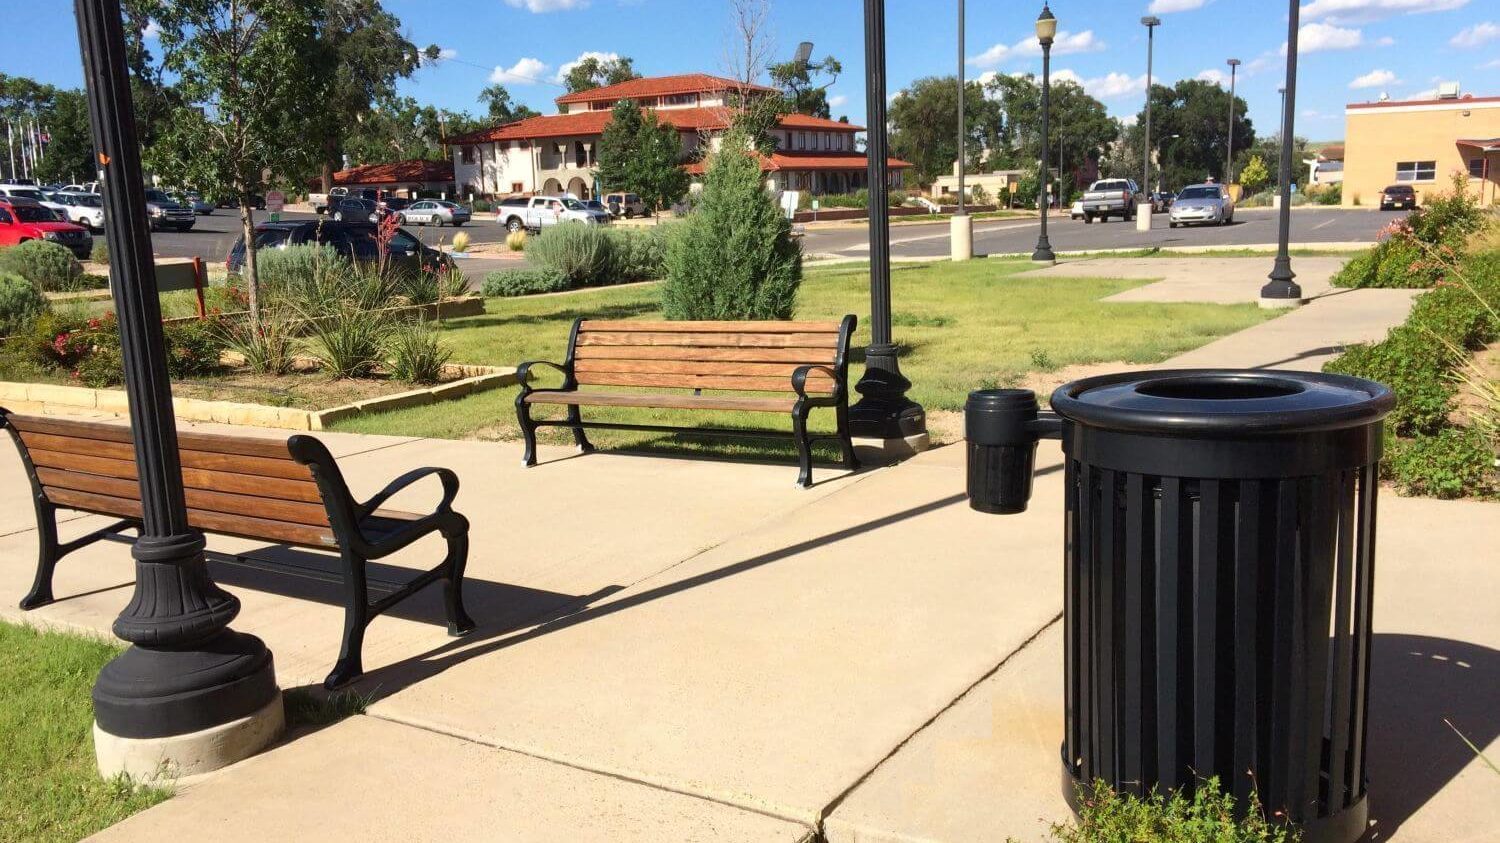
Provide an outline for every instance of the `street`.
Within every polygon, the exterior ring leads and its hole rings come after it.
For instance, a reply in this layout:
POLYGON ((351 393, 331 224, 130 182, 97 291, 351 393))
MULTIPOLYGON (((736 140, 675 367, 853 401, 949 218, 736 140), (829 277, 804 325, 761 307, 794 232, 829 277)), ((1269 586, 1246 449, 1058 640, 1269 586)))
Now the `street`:
MULTIPOLYGON (((1054 217, 1049 220, 1049 238, 1055 251, 1146 248, 1160 246, 1220 246, 1228 248, 1276 243, 1276 213, 1270 209, 1238 209, 1233 225, 1169 229, 1165 215, 1157 215, 1151 233, 1138 232, 1134 224, 1115 220, 1091 224, 1054 217)), ((1334 208, 1293 211, 1291 238, 1292 243, 1373 242, 1379 230, 1398 214, 1334 208)), ((239 234, 238 212, 222 208, 209 216, 199 216, 193 230, 186 232, 157 231, 151 236, 157 257, 204 257, 211 263, 222 263, 239 234)), ((975 254, 1030 253, 1037 239, 1038 222, 1034 220, 976 221, 974 239, 975 254)), ((949 254, 948 223, 892 225, 891 238, 894 257, 940 257, 949 254)), ((832 228, 810 228, 803 241, 806 254, 858 257, 868 254, 867 230, 862 223, 832 228)), ((473 243, 503 242, 507 231, 492 219, 477 219, 459 229, 406 225, 408 231, 430 245, 451 241, 458 230, 468 233, 473 243)), ((282 219, 317 219, 312 213, 283 212, 282 219)), ((267 212, 256 211, 256 222, 265 221, 267 212)))

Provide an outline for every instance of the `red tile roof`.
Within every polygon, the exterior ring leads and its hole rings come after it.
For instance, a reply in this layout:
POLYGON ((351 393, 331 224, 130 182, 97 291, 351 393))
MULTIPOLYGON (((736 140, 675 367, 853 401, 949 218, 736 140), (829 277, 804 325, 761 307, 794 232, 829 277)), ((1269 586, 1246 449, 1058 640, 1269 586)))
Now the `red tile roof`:
POLYGON ((333 173, 333 184, 338 185, 454 181, 454 170, 451 160, 435 161, 418 159, 382 164, 364 165, 333 173))
MULTIPOLYGON (((463 144, 601 134, 610 121, 612 111, 600 110, 534 117, 447 139, 449 144, 463 144)), ((653 110, 658 119, 675 127, 680 131, 722 130, 728 128, 734 110, 724 107, 707 108, 674 108, 653 110)), ((787 114, 778 121, 778 127, 785 129, 835 131, 853 133, 863 130, 861 126, 799 114, 787 114)))
MULTIPOLYGON (((635 99, 688 93, 719 92, 729 90, 738 90, 745 85, 736 80, 699 73, 678 75, 640 78, 613 85, 567 94, 555 99, 559 105, 631 98, 635 99)), ((764 92, 776 92, 776 89, 760 85, 749 85, 748 89, 764 92)))
MULTIPOLYGON (((762 170, 766 172, 822 170, 861 171, 868 167, 867 155, 859 152, 784 152, 778 151, 768 157, 762 155, 762 170)), ((890 157, 887 166, 893 170, 908 169, 914 165, 901 159, 890 157)), ((690 174, 698 175, 705 172, 706 166, 704 162, 694 162, 685 167, 690 174)))

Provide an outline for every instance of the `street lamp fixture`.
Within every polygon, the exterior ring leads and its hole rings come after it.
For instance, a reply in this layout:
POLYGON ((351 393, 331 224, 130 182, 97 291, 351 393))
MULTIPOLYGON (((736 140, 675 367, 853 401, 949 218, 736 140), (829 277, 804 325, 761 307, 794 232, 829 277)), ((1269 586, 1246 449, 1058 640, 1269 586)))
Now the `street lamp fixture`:
POLYGON ((1235 124, 1236 108, 1235 93, 1237 69, 1242 63, 1238 58, 1231 58, 1226 61, 1231 70, 1231 80, 1229 114, 1227 137, 1226 167, 1224 173, 1224 182, 1226 186, 1234 183, 1233 160, 1233 135, 1235 124))
POLYGON ((1148 56, 1146 80, 1146 112, 1143 147, 1143 179, 1141 185, 1143 191, 1150 191, 1151 157, 1151 120, 1152 116, 1151 99, 1154 41, 1154 28, 1161 24, 1161 20, 1155 16, 1145 16, 1140 19, 1140 23, 1148 29, 1148 56))
POLYGON ((1055 264, 1055 256, 1047 236, 1049 179, 1047 161, 1050 102, 1050 51, 1057 32, 1057 21, 1046 2, 1035 24, 1036 35, 1043 52, 1042 100, 1041 104, 1042 118, 1039 165, 1038 205, 1040 220, 1039 238, 1032 256, 1033 261, 1055 264))
POLYGON ((1286 80, 1283 95, 1279 171, 1279 211, 1278 252, 1267 284, 1261 288, 1260 303, 1263 307, 1294 307, 1301 304, 1302 290, 1294 281, 1295 275, 1290 266, 1289 247, 1289 235, 1291 215, 1292 142, 1293 138, 1300 9, 1300 0, 1289 0, 1289 18, 1286 57, 1286 80))

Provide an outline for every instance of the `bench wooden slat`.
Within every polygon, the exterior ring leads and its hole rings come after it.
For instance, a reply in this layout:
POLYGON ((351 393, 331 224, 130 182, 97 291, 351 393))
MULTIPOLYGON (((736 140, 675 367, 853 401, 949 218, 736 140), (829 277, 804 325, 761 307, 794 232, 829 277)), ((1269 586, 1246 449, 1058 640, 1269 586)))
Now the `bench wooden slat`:
MULTIPOLYGON (((282 445, 283 457, 277 458, 185 449, 179 451, 180 461, 183 467, 287 479, 312 481, 310 470, 292 460, 282 445)), ((23 431, 20 435, 29 450, 43 450, 66 453, 83 453, 112 459, 134 461, 134 447, 129 441, 91 440, 68 436, 23 431)))
MULTIPOLYGON (((310 547, 337 547, 337 542, 329 528, 283 522, 241 515, 236 515, 188 508, 188 523, 196 529, 246 538, 310 547)), ((60 506, 119 517, 132 518, 143 517, 140 501, 63 488, 43 487, 48 499, 60 506)))
MULTIPOLYGON (((11 415, 10 420, 17 430, 27 433, 50 434, 88 440, 131 444, 133 440, 129 428, 121 424, 19 415, 11 415)), ((189 431, 178 431, 178 442, 181 449, 290 460, 284 440, 221 434, 206 434, 189 431)))
POLYGON ((795 398, 769 398, 723 395, 696 396, 689 394, 617 393, 594 392, 535 392, 526 396, 526 403, 592 406, 609 406, 699 410, 728 410, 789 413, 795 402, 795 398))
MULTIPOLYGON (((623 386, 691 389, 715 389, 737 391, 794 392, 790 378, 762 377, 742 377, 709 375, 589 372, 575 375, 579 384, 593 386, 623 386)), ((808 392, 828 393, 833 391, 834 380, 825 378, 819 381, 809 380, 807 387, 808 392)))
MULTIPOLYGON (((310 480, 305 481, 249 475, 184 467, 181 472, 185 487, 229 492, 268 498, 277 498, 321 504, 322 498, 316 484, 310 480)), ((74 453, 66 453, 43 450, 30 450, 30 455, 35 465, 131 480, 137 480, 137 468, 133 460, 121 460, 74 453)))
POLYGON ((701 347, 837 349, 840 336, 836 333, 760 333, 756 334, 700 332, 581 332, 576 339, 579 346, 684 346, 701 347))
POLYGON ((605 331, 646 332, 712 332, 742 334, 751 333, 782 334, 787 333, 838 333, 842 327, 838 321, 637 321, 612 320, 585 320, 580 327, 580 333, 605 331))
MULTIPOLYGON (((184 488, 185 500, 189 508, 235 515, 252 515, 258 518, 318 526, 328 526, 327 511, 322 505, 191 488, 184 488)), ((44 487, 95 493, 123 499, 139 500, 139 486, 136 480, 102 476, 53 468, 37 467, 37 476, 44 487)))
MULTIPOLYGON (((798 363, 765 363, 642 360, 612 359, 575 361, 575 373, 611 372, 616 373, 634 372, 660 374, 721 375, 739 377, 771 377, 784 379, 788 385, 795 371, 803 365, 813 365, 798 363)), ((832 382, 832 375, 813 369, 808 376, 808 380, 823 379, 832 382)))
POLYGON ((714 362, 780 362, 800 364, 832 365, 837 359, 837 348, 808 349, 804 348, 745 348, 673 346, 579 346, 575 352, 575 362, 610 359, 695 361, 714 362))

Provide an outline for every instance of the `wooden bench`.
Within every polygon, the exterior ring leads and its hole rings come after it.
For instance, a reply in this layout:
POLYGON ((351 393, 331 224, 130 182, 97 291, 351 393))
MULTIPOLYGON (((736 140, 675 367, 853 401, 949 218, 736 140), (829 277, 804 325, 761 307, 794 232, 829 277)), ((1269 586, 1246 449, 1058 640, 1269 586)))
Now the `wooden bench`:
MULTIPOLYGON (((450 507, 459 487, 456 474, 445 468, 424 468, 405 473, 364 504, 354 500, 332 455, 317 438, 298 434, 283 440, 179 431, 178 442, 189 525, 200 531, 294 546, 336 551, 341 555, 345 620, 339 659, 323 684, 330 690, 361 675, 363 632, 372 619, 433 582, 443 581, 449 634, 461 636, 474 628, 462 602, 462 581, 468 553, 468 521, 450 507), (389 556, 430 533, 439 533, 448 542, 444 562, 372 603, 367 585, 366 562, 389 556), (424 515, 379 508, 396 492, 429 475, 439 478, 444 495, 433 513, 424 515)), ((19 606, 28 610, 54 602, 52 579, 56 564, 67 554, 128 529, 140 530, 142 511, 131 430, 122 425, 13 414, 0 407, 0 425, 10 430, 31 483, 40 543, 39 559, 33 586, 19 606), (56 512, 60 508, 121 518, 118 522, 68 542, 58 542, 56 512)))
POLYGON ((521 364, 517 372, 522 388, 516 400, 518 420, 525 439, 525 465, 536 465, 536 428, 543 426, 569 427, 581 452, 593 450, 585 430, 601 428, 744 437, 791 438, 799 456, 799 486, 811 486, 811 443, 821 440, 836 440, 841 446, 844 465, 852 471, 858 467, 848 428, 847 352, 856 321, 852 314, 839 321, 690 321, 668 322, 575 320, 564 362, 533 361, 521 364), (582 420, 583 406, 599 406, 708 411, 717 410, 790 413, 793 432, 613 423, 582 420), (820 407, 834 408, 838 430, 833 436, 810 436, 806 427, 809 410, 820 407), (562 385, 553 389, 534 389, 529 377, 536 366, 556 368, 563 375, 562 385), (565 405, 567 416, 559 420, 533 420, 530 409, 536 405, 565 405), (780 393, 772 396, 742 393, 780 393))

